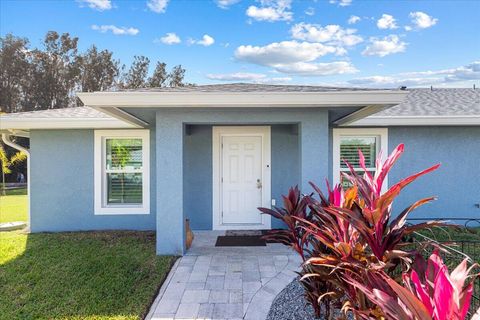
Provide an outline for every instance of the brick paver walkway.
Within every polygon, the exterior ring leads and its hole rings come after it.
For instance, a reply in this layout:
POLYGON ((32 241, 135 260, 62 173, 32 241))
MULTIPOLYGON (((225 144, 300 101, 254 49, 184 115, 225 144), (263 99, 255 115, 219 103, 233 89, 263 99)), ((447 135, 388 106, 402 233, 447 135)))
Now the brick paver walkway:
POLYGON ((215 239, 223 232, 196 232, 193 246, 186 255, 177 261, 168 276, 146 319, 150 320, 183 319, 253 319, 264 320, 276 295, 297 276, 295 272, 299 268, 300 260, 292 250, 280 244, 269 244, 265 247, 214 247, 215 239))

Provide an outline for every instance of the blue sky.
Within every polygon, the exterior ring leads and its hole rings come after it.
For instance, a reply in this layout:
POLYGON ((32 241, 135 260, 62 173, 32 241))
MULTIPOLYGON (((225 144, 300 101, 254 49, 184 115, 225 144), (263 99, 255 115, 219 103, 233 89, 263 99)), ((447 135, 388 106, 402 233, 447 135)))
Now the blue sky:
POLYGON ((407 86, 470 87, 474 84, 480 86, 480 1, 405 1, 323 0, 314 1, 276 0, 206 0, 202 1, 154 0, 127 1, 123 0, 31 1, 1 1, 0 14, 0 35, 10 33, 30 39, 32 47, 39 46, 45 33, 50 30, 69 33, 80 38, 79 46, 82 51, 94 44, 101 48, 113 51, 115 56, 128 66, 134 55, 146 55, 153 61, 165 61, 169 67, 181 63, 187 70, 186 80, 197 84, 241 82, 387 87, 407 86))

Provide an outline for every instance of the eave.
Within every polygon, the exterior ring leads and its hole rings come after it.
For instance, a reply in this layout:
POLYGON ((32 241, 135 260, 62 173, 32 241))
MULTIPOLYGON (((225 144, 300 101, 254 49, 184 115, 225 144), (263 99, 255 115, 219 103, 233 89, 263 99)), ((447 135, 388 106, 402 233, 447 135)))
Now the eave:
POLYGON ((110 119, 106 118, 35 118, 31 117, 25 118, 16 118, 0 117, 0 129, 5 130, 20 130, 51 129, 92 129, 103 128, 107 129, 112 128, 134 128, 138 127, 115 118, 110 119))
POLYGON ((377 105, 388 106, 400 104, 408 93, 407 91, 380 90, 376 91, 346 91, 324 92, 157 92, 141 91, 76 93, 85 105, 93 107, 180 107, 247 107, 251 108, 260 107, 329 107, 364 106, 377 105))
POLYGON ((475 115, 457 116, 451 115, 453 116, 370 116, 366 118, 360 119, 347 125, 349 126, 480 126, 480 115, 475 115))

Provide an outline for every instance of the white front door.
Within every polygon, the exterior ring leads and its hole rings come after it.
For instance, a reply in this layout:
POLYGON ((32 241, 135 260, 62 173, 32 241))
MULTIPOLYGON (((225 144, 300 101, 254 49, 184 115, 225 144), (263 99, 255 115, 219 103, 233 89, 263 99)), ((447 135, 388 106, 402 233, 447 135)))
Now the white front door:
POLYGON ((262 136, 222 136, 222 181, 221 185, 222 201, 222 224, 262 224, 262 219, 257 208, 262 206, 262 136))
POLYGON ((270 206, 270 127, 214 127, 214 185, 214 207, 214 229, 270 229, 270 217, 259 213, 258 207, 270 206))

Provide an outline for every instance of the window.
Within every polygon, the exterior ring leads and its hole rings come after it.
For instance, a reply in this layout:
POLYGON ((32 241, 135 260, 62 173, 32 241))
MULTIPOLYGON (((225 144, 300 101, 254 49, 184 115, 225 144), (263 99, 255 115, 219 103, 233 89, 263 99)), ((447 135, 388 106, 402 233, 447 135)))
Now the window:
MULTIPOLYGON (((375 164, 378 153, 382 150, 385 156, 388 151, 388 129, 363 128, 361 129, 334 129, 333 134, 333 179, 335 184, 340 183, 345 187, 350 186, 349 181, 342 178, 341 172, 350 172, 343 159, 348 161, 358 173, 363 174, 364 170, 360 167, 358 151, 360 148, 365 158, 365 164, 368 172, 375 173, 375 164)), ((382 187, 387 188, 387 180, 382 187)))
POLYGON ((150 197, 149 186, 149 130, 96 130, 95 136, 95 214, 150 214, 149 201, 150 197))

